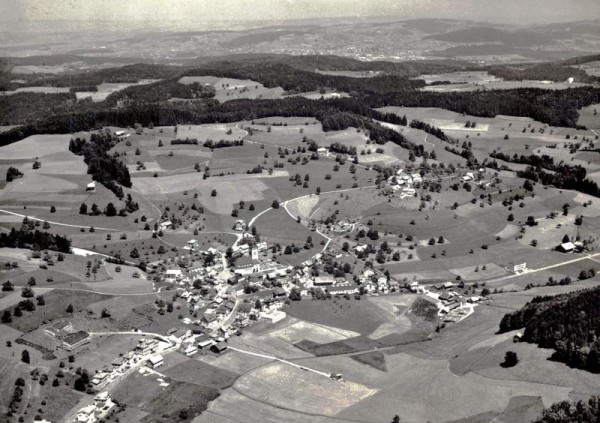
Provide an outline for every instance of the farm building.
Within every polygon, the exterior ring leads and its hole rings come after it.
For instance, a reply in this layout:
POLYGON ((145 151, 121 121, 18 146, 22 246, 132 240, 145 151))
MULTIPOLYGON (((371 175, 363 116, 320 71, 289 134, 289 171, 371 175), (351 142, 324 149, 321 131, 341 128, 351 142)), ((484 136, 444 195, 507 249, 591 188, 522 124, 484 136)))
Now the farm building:
POLYGON ((90 337, 89 333, 82 331, 77 331, 79 332, 72 333, 63 338, 62 343, 63 348, 68 351, 72 351, 76 349, 85 344, 89 343, 90 337))
POLYGON ((89 183, 88 183, 86 187, 86 191, 93 192, 95 192, 96 187, 96 183, 97 182, 93 181, 89 183))
POLYGON ((192 342, 186 342, 182 344, 180 348, 180 352, 189 357, 197 353, 198 351, 198 347, 192 342))
POLYGON ((220 354, 224 353, 227 349, 227 346, 222 342, 215 344, 210 347, 210 350, 215 353, 220 354))
POLYGON ((155 369, 163 365, 163 357, 160 355, 153 355, 155 356, 152 356, 147 360, 147 364, 149 368, 155 369))

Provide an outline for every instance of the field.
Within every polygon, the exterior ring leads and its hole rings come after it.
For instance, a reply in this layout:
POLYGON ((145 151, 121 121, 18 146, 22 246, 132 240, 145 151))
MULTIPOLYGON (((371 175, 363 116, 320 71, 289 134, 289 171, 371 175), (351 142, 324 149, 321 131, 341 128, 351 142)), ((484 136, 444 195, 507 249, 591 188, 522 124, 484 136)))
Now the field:
POLYGON ((214 87, 216 91, 215 99, 221 102, 238 99, 272 99, 281 98, 284 93, 283 89, 279 87, 273 88, 267 88, 257 82, 249 80, 244 80, 206 76, 199 77, 193 76, 185 76, 178 81, 183 84, 187 84, 198 83, 204 85, 210 85, 214 87))

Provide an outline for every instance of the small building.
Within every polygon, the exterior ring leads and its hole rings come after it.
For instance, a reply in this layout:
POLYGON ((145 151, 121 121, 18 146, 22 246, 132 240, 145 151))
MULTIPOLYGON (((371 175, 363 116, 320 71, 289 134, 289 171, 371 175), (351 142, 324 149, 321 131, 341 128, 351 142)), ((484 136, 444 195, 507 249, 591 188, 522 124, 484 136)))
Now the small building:
POLYGON ((443 288, 446 289, 450 289, 454 287, 454 286, 453 282, 446 282, 443 284, 443 288))
POLYGON ((94 423, 98 421, 96 414, 96 407, 93 403, 79 410, 76 416, 74 421, 77 423, 94 423))
POLYGON ((158 341, 154 339, 148 339, 144 338, 139 340, 138 344, 135 349, 135 351, 143 355, 144 355, 155 352, 157 349, 159 345, 158 346, 158 341))
POLYGON ((86 191, 89 192, 95 192, 96 188, 96 181, 91 181, 93 182, 88 183, 86 187, 86 191))
POLYGON ((90 342, 90 336, 88 332, 82 331, 77 331, 79 332, 72 333, 68 335, 62 339, 62 347, 68 351, 72 351, 90 342))
POLYGON ((198 344, 197 342, 198 349, 202 350, 203 351, 209 350, 215 343, 213 340, 207 337, 206 338, 199 340, 198 344))
POLYGON ((163 365, 163 357, 160 355, 155 355, 148 358, 147 362, 148 367, 155 369, 163 365))

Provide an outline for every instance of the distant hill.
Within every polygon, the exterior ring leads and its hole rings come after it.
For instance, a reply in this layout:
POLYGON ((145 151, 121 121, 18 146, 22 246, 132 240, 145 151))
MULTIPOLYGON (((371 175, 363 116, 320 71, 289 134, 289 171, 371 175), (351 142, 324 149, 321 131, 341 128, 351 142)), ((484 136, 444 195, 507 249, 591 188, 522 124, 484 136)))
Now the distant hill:
POLYGON ((462 29, 428 36, 424 39, 433 39, 443 41, 462 43, 501 43, 513 46, 531 46, 549 43, 556 39, 556 33, 552 36, 541 32, 526 30, 508 31, 490 27, 474 27, 472 28, 462 29))
POLYGON ((553 359, 567 364, 572 367, 583 369, 595 373, 600 373, 600 287, 556 296, 536 297, 530 302, 525 305, 522 309, 504 316, 500 324, 500 333, 524 328, 522 341, 534 343, 540 347, 554 349, 553 359))

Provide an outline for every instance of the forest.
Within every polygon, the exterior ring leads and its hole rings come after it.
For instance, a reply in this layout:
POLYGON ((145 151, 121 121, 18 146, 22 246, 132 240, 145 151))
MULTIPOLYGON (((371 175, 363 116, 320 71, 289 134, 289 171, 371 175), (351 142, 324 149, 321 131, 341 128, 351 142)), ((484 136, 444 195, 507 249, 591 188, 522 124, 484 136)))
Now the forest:
MULTIPOLYGON (((116 69, 108 69, 75 76, 56 76, 44 82, 58 86, 67 85, 78 87, 109 81, 137 80, 143 77, 165 79, 148 85, 130 87, 110 95, 105 101, 94 103, 90 100, 76 101, 73 93, 61 94, 22 93, 0 97, 0 125, 23 125, 0 134, 0 145, 5 145, 35 134, 46 133, 71 133, 82 130, 92 130, 108 125, 128 127, 136 123, 165 125, 233 122, 277 115, 284 116, 317 117, 326 131, 346 128, 352 126, 368 129, 377 143, 392 134, 373 123, 373 119, 403 125, 402 119, 392 115, 384 115, 372 109, 387 106, 422 107, 437 107, 481 117, 492 117, 499 114, 529 117, 553 126, 576 127, 580 108, 600 101, 600 87, 582 87, 565 90, 517 89, 490 91, 440 93, 419 91, 426 84, 421 80, 408 78, 419 71, 461 68, 466 66, 446 61, 437 64, 426 62, 419 65, 414 63, 390 64, 385 67, 391 71, 369 78, 356 78, 324 74, 305 69, 314 66, 332 69, 345 64, 350 59, 308 57, 296 58, 284 56, 262 56, 239 61, 207 61, 195 68, 155 65, 134 65, 116 69), (333 90, 349 93, 351 97, 326 100, 312 100, 294 97, 272 100, 236 100, 220 103, 213 99, 215 89, 198 84, 184 85, 177 82, 181 75, 207 75, 255 80, 269 87, 282 86, 288 93, 333 90), (185 101, 172 102, 173 98, 185 101)), ((371 69, 370 65, 353 63, 355 69, 371 69)))
POLYGON ((117 154, 109 154, 109 150, 119 142, 119 138, 113 135, 108 131, 100 131, 99 133, 90 135, 90 141, 88 142, 81 138, 71 139, 69 145, 69 150, 77 155, 83 155, 84 161, 88 166, 88 174, 92 174, 92 179, 100 183, 115 194, 121 200, 124 196, 123 190, 120 185, 130 188, 132 184, 129 172, 126 165, 122 162, 117 154))
POLYGON ((595 423, 600 421, 600 396, 593 396, 587 401, 580 400, 574 403, 570 401, 564 401, 554 404, 543 411, 542 417, 536 420, 532 423, 595 423))
POLYGON ((0 247, 17 248, 30 248, 34 250, 52 250, 66 253, 70 253, 71 242, 67 237, 48 233, 37 230, 33 231, 24 227, 20 229, 13 228, 9 233, 0 233, 0 247))
POLYGON ((600 329, 600 287, 590 289, 554 296, 535 297, 521 309, 513 313, 506 314, 500 322, 499 333, 503 333, 524 328, 522 341, 536 344, 541 348, 555 349, 551 359, 568 364, 572 367, 586 370, 593 373, 600 373, 600 341, 598 337, 600 329))

